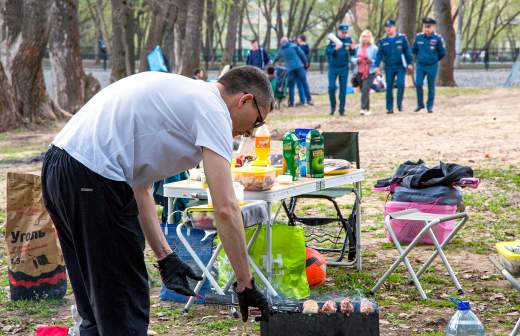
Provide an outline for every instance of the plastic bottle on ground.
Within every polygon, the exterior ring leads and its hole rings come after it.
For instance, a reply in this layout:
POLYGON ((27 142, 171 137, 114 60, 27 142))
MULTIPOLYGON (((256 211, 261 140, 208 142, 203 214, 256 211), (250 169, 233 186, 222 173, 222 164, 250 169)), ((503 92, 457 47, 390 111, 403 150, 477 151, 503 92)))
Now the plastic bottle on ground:
POLYGON ((450 298, 456 304, 457 308, 457 312, 453 316, 447 326, 445 330, 445 336, 484 336, 485 334, 483 325, 476 315, 472 312, 469 301, 463 301, 459 299, 450 298))

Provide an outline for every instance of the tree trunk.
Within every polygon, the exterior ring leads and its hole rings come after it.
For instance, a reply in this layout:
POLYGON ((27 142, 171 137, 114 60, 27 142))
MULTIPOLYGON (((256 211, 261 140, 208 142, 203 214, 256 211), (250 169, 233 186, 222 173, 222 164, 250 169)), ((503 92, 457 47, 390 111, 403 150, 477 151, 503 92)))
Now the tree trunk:
POLYGON ((231 6, 230 11, 227 28, 225 46, 221 63, 222 66, 233 63, 234 61, 233 57, 235 51, 237 30, 239 14, 239 10, 241 6, 241 1, 234 1, 231 6))
POLYGON ((410 45, 415 40, 416 28, 417 2, 416 0, 399 0, 399 31, 406 36, 410 45))
POLYGON ((242 45, 243 29, 243 25, 244 15, 245 11, 246 1, 242 1, 242 5, 240 9, 239 15, 238 28, 238 37, 237 35, 238 43, 238 61, 241 62, 243 61, 243 55, 242 57, 243 51, 242 45))
POLYGON ((75 113, 86 101, 85 93, 95 91, 92 93, 99 91, 100 86, 96 79, 92 82, 86 80, 86 76, 83 70, 79 44, 80 42, 80 36, 78 18, 78 0, 54 0, 51 10, 51 15, 52 25, 49 38, 49 53, 54 94, 53 98, 59 107, 71 113, 75 113), (91 83, 96 87, 90 88, 86 87, 86 83, 91 83))
MULTIPOLYGON (((155 2, 151 4, 152 8, 152 16, 150 26, 144 47, 141 51, 140 58, 140 65, 139 70, 140 72, 148 70, 147 53, 158 45, 160 45, 163 39, 165 31, 167 27, 168 20, 172 21, 171 14, 173 13, 172 8, 173 1, 162 1, 160 2, 155 2)), ((176 55, 176 60, 180 59, 176 55)), ((184 0, 176 2, 184 2, 184 0)), ((178 37, 180 35, 174 34, 178 37)))
POLYGON ((0 91, 0 132, 15 128, 21 124, 22 120, 21 115, 17 113, 15 106, 14 95, 12 87, 9 82, 1 62, 0 63, 0 87, 2 88, 0 91))
POLYGON ((205 67, 207 70, 209 67, 209 62, 213 63, 213 46, 214 30, 215 8, 216 5, 213 0, 206 0, 206 22, 204 55, 205 67))
POLYGON ((460 65, 462 49, 462 36, 464 17, 464 0, 458 0, 458 8, 457 23, 456 40, 455 44, 456 48, 455 65, 458 68, 460 65))
POLYGON ((184 44, 188 46, 183 49, 182 60, 178 73, 184 76, 192 77, 195 70, 200 67, 201 30, 200 23, 203 16, 204 4, 204 0, 190 0, 187 9, 187 13, 185 35, 184 44))
POLYGON ((127 69, 125 47, 126 42, 124 24, 125 9, 124 8, 124 0, 111 0, 112 8, 112 43, 111 66, 111 81, 113 82, 119 80, 127 75, 127 69))
POLYGON ((451 6, 451 0, 434 0, 434 12, 438 26, 438 31, 444 38, 446 45, 446 55, 440 64, 438 83, 441 86, 457 86, 454 77, 455 44, 455 31, 453 26, 451 6))
MULTIPOLYGON (((0 58, 2 65, 0 76, 1 91, 5 91, 0 96, 0 120, 7 120, 10 128, 19 126, 23 123, 37 122, 43 119, 63 117, 69 114, 62 110, 47 96, 43 77, 42 62, 49 35, 49 18, 52 2, 48 0, 0 0, 0 58)), ((0 128, 7 129, 2 122, 0 128)))
MULTIPOLYGON (((110 36, 108 33, 108 31, 105 18, 103 11, 103 0, 96 0, 95 11, 97 17, 99 21, 99 25, 101 32, 101 34, 105 43, 109 57, 111 57, 112 53, 112 46, 110 42, 110 36)), ((89 0, 86 1, 89 2, 89 0)))
POLYGON ((281 38, 284 36, 283 20, 282 9, 282 0, 276 0, 276 25, 277 43, 277 47, 279 47, 281 38))
POLYGON ((176 42, 175 54, 176 66, 175 71, 177 74, 182 66, 184 46, 185 43, 186 29, 188 0, 176 0, 177 8, 177 17, 175 23, 175 28, 174 32, 177 43, 176 42))

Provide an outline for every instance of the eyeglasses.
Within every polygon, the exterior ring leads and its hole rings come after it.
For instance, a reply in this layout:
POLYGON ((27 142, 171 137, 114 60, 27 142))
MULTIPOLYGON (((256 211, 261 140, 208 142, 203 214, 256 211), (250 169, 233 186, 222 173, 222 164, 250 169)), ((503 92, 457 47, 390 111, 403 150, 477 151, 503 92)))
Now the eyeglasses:
MULTIPOLYGON (((258 115, 258 116, 254 124, 253 128, 258 128, 265 124, 265 119, 263 118, 259 108, 259 106, 256 100, 254 94, 253 96, 252 103, 255 107, 257 111, 258 115)), ((245 95, 249 93, 244 91, 245 95)))

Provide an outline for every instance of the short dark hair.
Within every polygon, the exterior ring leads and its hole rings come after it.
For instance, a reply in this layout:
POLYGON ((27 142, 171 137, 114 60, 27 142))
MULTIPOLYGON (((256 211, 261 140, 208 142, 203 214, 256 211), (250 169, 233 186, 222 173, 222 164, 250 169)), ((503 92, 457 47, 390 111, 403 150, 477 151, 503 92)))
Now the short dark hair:
POLYGON ((275 69, 272 65, 268 65, 270 66, 267 66, 266 71, 268 75, 271 75, 275 73, 275 69))
POLYGON ((199 68, 198 68, 194 71, 193 75, 195 76, 198 75, 201 71, 205 71, 203 69, 199 68))
POLYGON ((259 41, 255 38, 251 40, 250 43, 252 44, 256 42, 257 42, 259 41))
POLYGON ((271 84, 264 72, 258 68, 246 65, 233 68, 220 77, 217 81, 223 85, 227 94, 231 95, 245 92, 253 94, 258 105, 271 111, 273 106, 274 100, 271 84))
POLYGON ((299 37, 302 41, 306 42, 306 38, 305 35, 301 34, 299 37))

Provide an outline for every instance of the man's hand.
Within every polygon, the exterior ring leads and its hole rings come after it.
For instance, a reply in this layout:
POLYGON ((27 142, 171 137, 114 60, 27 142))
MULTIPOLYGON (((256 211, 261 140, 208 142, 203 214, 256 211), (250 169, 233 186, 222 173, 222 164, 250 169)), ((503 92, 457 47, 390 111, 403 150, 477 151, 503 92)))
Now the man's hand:
POLYGON ((411 64, 407 65, 407 72, 410 74, 414 73, 413 72, 413 66, 414 65, 411 64))
POLYGON ((195 294, 189 285, 187 277, 201 282, 202 277, 196 274, 188 265, 178 258, 178 256, 173 252, 158 262, 158 266, 163 283, 169 289, 186 296, 195 296, 195 294))
POLYGON ((336 43, 335 46, 335 50, 338 50, 342 48, 343 47, 343 43, 336 43))
POLYGON ((240 311, 241 313, 243 322, 247 322, 248 319, 249 307, 254 307, 259 309, 261 313, 262 320, 267 321, 269 317, 269 306, 267 301, 263 294, 256 288, 254 281, 252 281, 251 288, 245 287, 240 293, 237 289, 237 283, 234 284, 234 289, 238 297, 240 311))

